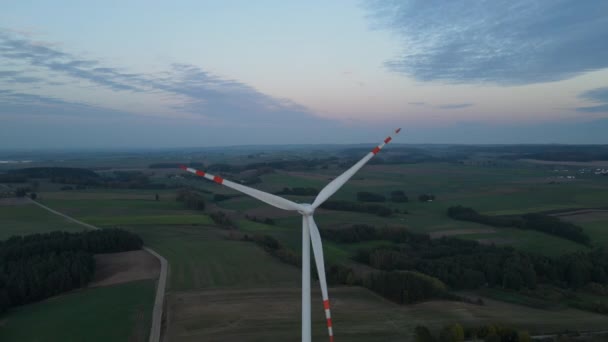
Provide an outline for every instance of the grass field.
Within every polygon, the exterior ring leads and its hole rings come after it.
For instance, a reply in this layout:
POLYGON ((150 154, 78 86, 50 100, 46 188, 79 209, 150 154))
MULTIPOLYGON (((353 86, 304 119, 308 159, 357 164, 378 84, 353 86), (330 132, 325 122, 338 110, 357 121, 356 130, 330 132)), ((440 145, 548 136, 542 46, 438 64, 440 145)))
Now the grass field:
POLYGON ((155 286, 155 281, 147 280, 112 286, 87 289, 52 298, 46 301, 17 308, 0 317, 0 341, 17 341, 21 342, 54 341, 60 342, 69 341, 136 341, 140 342, 147 341, 155 286))
POLYGON ((57 216, 33 204, 26 204, 22 205, 0 206, 0 241, 14 235, 23 235, 48 232, 58 230, 75 232, 83 230, 82 226, 76 224, 70 221, 57 216))
POLYGON ((160 225, 196 225, 211 224, 212 220, 208 216, 200 214, 196 215, 191 215, 185 214, 183 215, 140 215, 118 216, 90 216, 80 217, 81 220, 94 225, 102 226, 125 225, 149 225, 153 224, 160 225))
POLYGON ((170 266, 170 273, 169 290, 174 291, 179 291, 208 288, 253 287, 298 286, 300 279, 299 271, 295 268, 282 263, 269 255, 253 243, 228 240, 223 237, 223 231, 213 227, 203 226, 131 226, 127 228, 141 236, 145 243, 167 259, 170 266))

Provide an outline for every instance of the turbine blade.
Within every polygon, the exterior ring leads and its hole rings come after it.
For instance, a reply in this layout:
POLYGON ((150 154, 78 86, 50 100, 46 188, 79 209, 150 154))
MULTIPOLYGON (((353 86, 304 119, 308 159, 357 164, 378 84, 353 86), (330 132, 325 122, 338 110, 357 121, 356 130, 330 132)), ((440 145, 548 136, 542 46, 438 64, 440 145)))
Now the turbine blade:
MULTIPOLYGON (((392 140, 392 136, 388 136, 381 144, 377 146, 358 162, 349 169, 325 186, 317 196, 314 201, 312 205, 313 208, 317 208, 319 206, 324 202, 332 195, 340 189, 347 181, 373 157, 387 144, 392 140)), ((402 130, 399 128, 393 132, 397 134, 402 130)))
POLYGON ((286 210, 300 211, 305 208, 301 205, 296 203, 272 194, 268 193, 230 181, 218 176, 188 167, 181 165, 181 169, 207 179, 223 185, 262 201, 275 207, 286 210))
POLYGON ((312 246, 317 271, 322 294, 323 303, 327 324, 330 342, 333 342, 333 330, 330 309, 330 305, 328 297, 328 291, 324 263, 323 248, 320 233, 316 224, 312 216, 304 216, 308 223, 312 246))

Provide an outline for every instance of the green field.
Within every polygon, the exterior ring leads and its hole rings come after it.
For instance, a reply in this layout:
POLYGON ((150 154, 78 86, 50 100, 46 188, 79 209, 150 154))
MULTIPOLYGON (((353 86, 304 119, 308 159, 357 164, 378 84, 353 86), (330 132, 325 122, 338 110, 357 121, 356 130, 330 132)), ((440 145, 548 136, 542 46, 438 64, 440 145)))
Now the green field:
POLYGON ((212 220, 208 216, 199 214, 199 215, 186 215, 150 215, 108 216, 90 216, 80 217, 81 220, 94 225, 104 226, 121 225, 149 225, 153 224, 162 225, 192 225, 211 224, 212 220))
POLYGON ((171 267, 169 285, 170 291, 178 291, 208 288, 252 287, 262 286, 266 287, 295 286, 299 283, 300 277, 298 270, 275 259, 254 244, 249 242, 227 240, 223 235, 224 231, 214 227, 204 226, 141 226, 137 225, 126 228, 141 236, 145 243, 167 259, 171 267))
POLYGON ((52 298, 42 302, 24 306, 12 310, 0 317, 0 341, 17 341, 21 342, 54 341, 146 341, 149 333, 152 305, 156 282, 151 280, 134 282, 119 285, 81 290, 52 298))
POLYGON ((34 204, 0 206, 0 241, 14 235, 24 235, 36 233, 42 233, 57 230, 77 232, 75 231, 82 231, 83 227, 63 218, 49 212, 41 208, 34 204))

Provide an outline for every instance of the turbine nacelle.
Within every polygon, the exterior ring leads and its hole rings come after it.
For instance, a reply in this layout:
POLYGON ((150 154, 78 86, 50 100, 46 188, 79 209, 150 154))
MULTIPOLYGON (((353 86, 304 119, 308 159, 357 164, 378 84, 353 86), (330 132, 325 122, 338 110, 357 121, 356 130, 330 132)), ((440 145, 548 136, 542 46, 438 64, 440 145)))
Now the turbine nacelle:
POLYGON ((307 216, 312 216, 314 213, 315 209, 311 204, 301 203, 300 204, 302 208, 302 209, 297 211, 302 215, 307 216))

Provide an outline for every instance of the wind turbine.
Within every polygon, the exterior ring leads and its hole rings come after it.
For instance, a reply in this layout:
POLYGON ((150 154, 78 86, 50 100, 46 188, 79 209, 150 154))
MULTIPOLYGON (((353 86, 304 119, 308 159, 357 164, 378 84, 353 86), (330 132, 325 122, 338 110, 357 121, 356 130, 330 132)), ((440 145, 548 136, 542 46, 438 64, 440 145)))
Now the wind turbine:
MULTIPOLYGON (((320 285, 330 342, 333 342, 333 333, 325 270, 321 237, 313 216, 314 211, 332 195, 336 192, 359 170, 387 144, 391 141, 392 137, 388 136, 381 144, 377 146, 358 162, 324 187, 311 204, 296 203, 278 196, 236 183, 232 182, 221 177, 181 165, 181 169, 236 190, 280 209, 299 212, 303 216, 302 228, 302 342, 311 342, 311 336, 310 263, 310 249, 311 241, 320 285)), ((401 131, 401 127, 394 131, 395 135, 401 131)))

